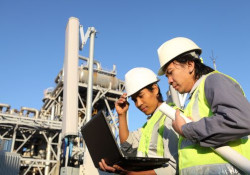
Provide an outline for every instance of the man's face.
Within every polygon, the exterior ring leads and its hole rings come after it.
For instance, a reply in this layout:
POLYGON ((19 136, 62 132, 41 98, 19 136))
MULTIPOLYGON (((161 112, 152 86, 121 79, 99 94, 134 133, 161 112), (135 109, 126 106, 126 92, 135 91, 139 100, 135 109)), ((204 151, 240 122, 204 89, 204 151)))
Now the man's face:
POLYGON ((160 103, 157 97, 158 91, 159 91, 157 85, 153 85, 153 89, 151 92, 149 89, 145 88, 141 90, 133 95, 132 94, 132 99, 134 102, 136 107, 140 110, 147 115, 151 115, 156 109, 159 105, 160 103))
POLYGON ((165 74, 168 79, 168 83, 173 86, 173 88, 179 92, 181 94, 190 92, 195 82, 194 79, 194 64, 193 62, 189 62, 182 64, 176 61, 172 61, 167 67, 165 70, 165 74))

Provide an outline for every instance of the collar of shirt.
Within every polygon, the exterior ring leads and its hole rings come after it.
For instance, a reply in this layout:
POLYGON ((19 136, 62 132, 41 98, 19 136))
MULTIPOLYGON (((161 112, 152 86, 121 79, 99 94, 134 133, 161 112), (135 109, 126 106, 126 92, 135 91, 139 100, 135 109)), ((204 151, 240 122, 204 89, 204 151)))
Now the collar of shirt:
POLYGON ((206 76, 207 75, 202 75, 195 83, 190 92, 189 93, 189 97, 190 99, 193 93, 199 85, 201 82, 206 76))

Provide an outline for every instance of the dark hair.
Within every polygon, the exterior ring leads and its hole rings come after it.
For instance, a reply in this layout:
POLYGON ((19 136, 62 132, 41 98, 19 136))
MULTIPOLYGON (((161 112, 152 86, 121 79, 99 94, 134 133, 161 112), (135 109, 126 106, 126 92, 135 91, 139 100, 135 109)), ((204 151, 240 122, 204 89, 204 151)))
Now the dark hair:
POLYGON ((163 102, 163 97, 161 93, 160 89, 157 83, 154 83, 150 84, 145 87, 144 88, 148 89, 151 93, 153 90, 153 85, 156 84, 158 88, 159 92, 158 91, 158 96, 157 97, 158 101, 163 102))
POLYGON ((195 79, 199 79, 202 75, 205 75, 209 73, 214 71, 214 69, 206 65, 201 62, 201 59, 197 58, 196 58, 192 55, 189 53, 191 52, 187 53, 186 53, 179 56, 174 59, 174 60, 167 64, 165 68, 167 68, 167 67, 171 62, 176 61, 180 63, 181 64, 183 64, 189 61, 193 61, 195 66, 195 79))

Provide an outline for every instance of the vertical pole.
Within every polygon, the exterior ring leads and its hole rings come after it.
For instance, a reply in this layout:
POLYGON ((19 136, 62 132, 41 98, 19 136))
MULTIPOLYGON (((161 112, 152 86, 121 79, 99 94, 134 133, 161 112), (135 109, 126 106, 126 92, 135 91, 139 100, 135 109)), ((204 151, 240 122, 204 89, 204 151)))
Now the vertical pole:
POLYGON ((55 112, 55 104, 53 104, 51 111, 51 119, 49 120, 54 120, 55 112))
POLYGON ((46 153, 47 151, 46 156, 45 171, 45 175, 48 175, 49 174, 50 166, 49 168, 50 164, 50 161, 49 163, 51 156, 51 149, 52 137, 50 133, 49 136, 47 146, 46 153))
POLYGON ((216 63, 215 64, 215 59, 213 59, 213 65, 215 70, 217 70, 216 63))
POLYGON ((61 137, 62 139, 62 133, 60 133, 58 138, 57 149, 57 159, 56 157, 57 161, 56 168, 54 171, 54 174, 59 175, 60 173, 59 174, 60 170, 60 165, 61 159, 60 161, 61 153, 61 148, 62 142, 61 137))
MULTIPOLYGON (((94 42, 95 34, 96 32, 94 27, 91 28, 90 39, 89 57, 88 72, 88 79, 87 96, 86 113, 85 118, 86 116, 86 122, 87 122, 91 119, 92 113, 92 104, 93 86, 93 67, 94 49, 94 42)), ((96 169, 95 167, 89 153, 88 149, 86 147, 84 154, 84 167, 88 167, 89 168, 85 168, 85 174, 100 174, 98 171, 97 167, 96 169)))
POLYGON ((60 160, 61 152, 62 138, 62 134, 60 133, 58 138, 57 151, 57 160, 59 161, 60 160))
POLYGON ((92 114, 92 107, 93 85, 93 67, 94 51, 94 40, 96 32, 94 27, 92 27, 91 30, 90 37, 90 41, 89 56, 88 73, 88 80, 87 93, 87 97, 86 114, 86 121, 87 123, 90 119, 92 114))
POLYGON ((65 163, 65 167, 68 167, 68 163, 69 155, 68 157, 69 153, 69 146, 67 146, 66 149, 65 163))

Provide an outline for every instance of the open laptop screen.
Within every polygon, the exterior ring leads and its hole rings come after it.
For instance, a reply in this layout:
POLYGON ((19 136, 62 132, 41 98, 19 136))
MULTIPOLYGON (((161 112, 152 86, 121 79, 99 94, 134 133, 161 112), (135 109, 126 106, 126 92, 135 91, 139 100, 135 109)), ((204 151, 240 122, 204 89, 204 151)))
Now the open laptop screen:
POLYGON ((105 115, 103 111, 99 111, 90 121, 83 126, 82 130, 82 134, 88 149, 91 157, 96 168, 99 168, 99 163, 103 158, 109 166, 113 166, 115 164, 119 165, 124 168, 128 170, 142 170, 153 169, 158 167, 165 166, 167 161, 170 159, 166 158, 160 158, 138 157, 124 157, 121 152, 120 148, 119 148, 114 136, 108 123, 106 120, 105 115))

